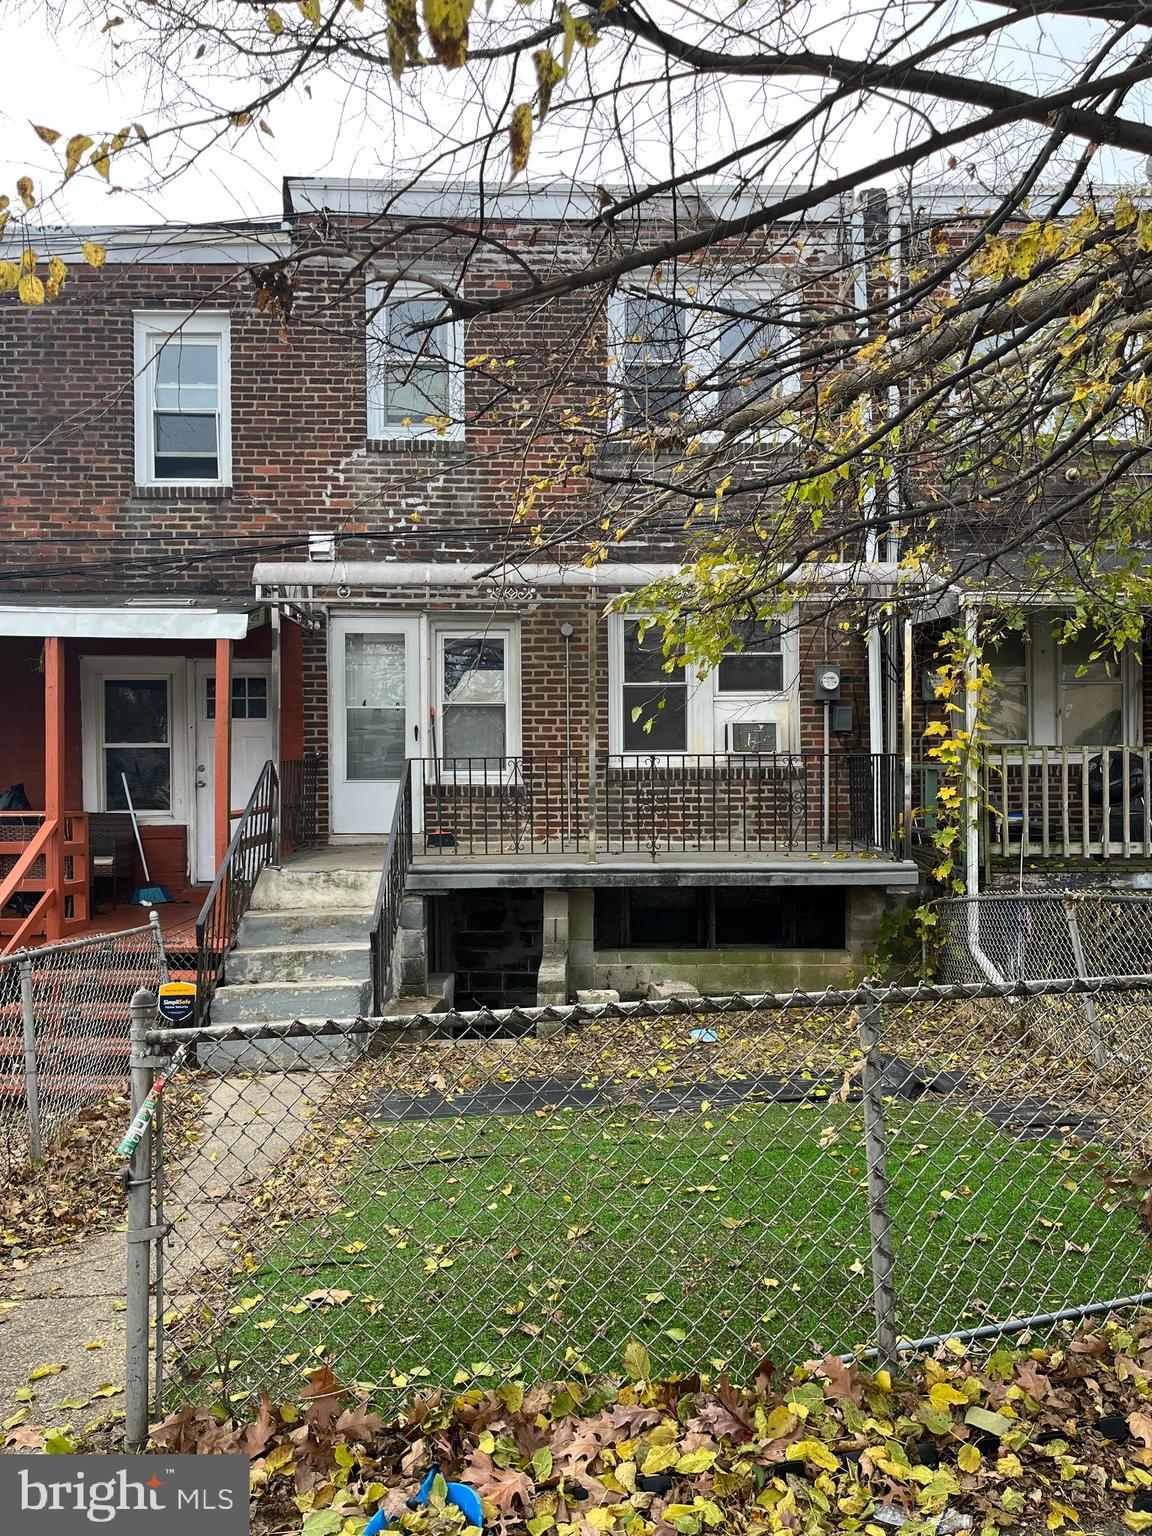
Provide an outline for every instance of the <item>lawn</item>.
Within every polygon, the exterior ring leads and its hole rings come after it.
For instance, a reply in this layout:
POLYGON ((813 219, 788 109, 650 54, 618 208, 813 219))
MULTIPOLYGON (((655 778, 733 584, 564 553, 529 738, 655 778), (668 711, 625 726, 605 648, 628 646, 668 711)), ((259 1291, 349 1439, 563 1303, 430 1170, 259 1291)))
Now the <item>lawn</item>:
MULTIPOLYGON (((662 1373, 723 1364, 743 1373, 766 1351, 781 1363, 869 1342, 871 1293, 860 1107, 853 1104, 747 1104, 717 1112, 705 1100, 696 1114, 659 1115, 615 1108, 377 1125, 358 1160, 346 1165, 338 1204, 275 1235, 238 1291, 218 1349, 232 1360, 233 1389, 299 1373, 327 1354, 341 1377, 389 1388, 544 1377, 582 1367, 618 1367, 625 1341, 639 1336, 662 1373)), ((892 1106, 889 1166, 901 1333, 910 1336, 1142 1289, 1150 1261, 1133 1208, 1109 1193, 1075 1144, 1010 1138, 976 1114, 904 1103, 892 1106)))

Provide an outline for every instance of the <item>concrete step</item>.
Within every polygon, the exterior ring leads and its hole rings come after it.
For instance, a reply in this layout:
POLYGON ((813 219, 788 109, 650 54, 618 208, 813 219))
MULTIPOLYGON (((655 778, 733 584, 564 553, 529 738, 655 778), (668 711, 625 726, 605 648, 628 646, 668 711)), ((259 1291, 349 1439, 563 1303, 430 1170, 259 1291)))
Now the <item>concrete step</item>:
POLYGON ((325 870, 288 866, 281 868, 266 868, 260 875, 254 891, 251 906, 254 911, 271 912, 287 910, 373 909, 380 881, 380 870, 325 870))
POLYGON ((273 912, 249 910, 242 919, 237 936, 237 947, 267 948, 279 945, 313 944, 318 945, 345 944, 360 944, 368 941, 372 915, 371 909, 362 907, 314 909, 304 907, 297 909, 286 909, 273 912))
MULTIPOLYGON (((338 1070, 363 1055, 368 1036, 325 1035, 316 1037, 296 1036, 283 1040, 262 1037, 252 1041, 237 1040, 203 1042, 196 1046, 196 1064, 202 1071, 224 1075, 236 1070, 253 1072, 295 1070, 307 1071, 338 1070)), ((285 1017, 267 1022, 287 1025, 297 1019, 285 1017)), ((304 1022, 321 1022, 317 1019, 304 1022)))
POLYGON ((371 976, 371 947, 366 941, 354 944, 314 943, 252 947, 241 945, 228 958, 226 965, 226 981, 228 985, 279 982, 296 983, 338 978, 362 981, 371 976))
POLYGON ((305 1019, 347 1019, 365 1015, 371 1009, 371 979, 315 978, 307 981, 295 982, 274 981, 221 986, 217 991, 211 1006, 211 1023, 223 1024, 305 1019))

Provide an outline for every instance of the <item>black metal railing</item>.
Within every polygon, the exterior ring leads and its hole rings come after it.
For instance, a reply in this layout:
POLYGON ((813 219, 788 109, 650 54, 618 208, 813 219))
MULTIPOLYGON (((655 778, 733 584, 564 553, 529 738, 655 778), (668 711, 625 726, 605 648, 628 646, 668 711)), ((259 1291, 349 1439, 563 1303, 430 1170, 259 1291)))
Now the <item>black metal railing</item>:
POLYGON ((374 910, 370 937, 373 991, 373 1012, 378 1016, 395 991, 394 956, 407 872, 411 863, 413 850, 413 787, 414 765, 411 760, 406 765, 399 787, 374 910))
POLYGON ((201 909, 196 924, 197 1019, 201 1024, 207 1021, 212 999, 223 974, 226 957, 234 941, 239 924, 248 907, 259 874, 266 866, 279 861, 280 784, 275 765, 269 760, 264 766, 232 836, 224 858, 201 909))
POLYGON ((318 825, 317 790, 321 760, 318 752, 301 758, 282 760, 280 767, 281 851, 286 854, 296 849, 313 846, 316 842, 318 825))
POLYGON ((900 760, 891 754, 815 753, 598 754, 592 763, 586 756, 540 753, 503 756, 411 760, 415 791, 424 815, 419 850, 427 854, 505 855, 582 853, 594 849, 609 854, 754 854, 882 851, 899 857, 902 777, 900 760))

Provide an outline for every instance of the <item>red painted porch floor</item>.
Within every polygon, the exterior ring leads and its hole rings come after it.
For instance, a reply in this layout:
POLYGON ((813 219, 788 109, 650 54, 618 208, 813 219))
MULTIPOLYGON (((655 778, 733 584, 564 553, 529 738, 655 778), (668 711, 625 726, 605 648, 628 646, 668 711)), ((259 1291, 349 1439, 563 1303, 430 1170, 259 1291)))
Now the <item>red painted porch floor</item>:
MULTIPOLYGON (((177 900, 156 906, 172 979, 194 979, 196 942, 195 933, 196 920, 208 890, 205 886, 191 887, 177 900)), ((121 902, 114 907, 92 914, 88 921, 69 935, 69 939, 81 939, 92 936, 113 934, 146 925, 149 921, 149 908, 121 902)))

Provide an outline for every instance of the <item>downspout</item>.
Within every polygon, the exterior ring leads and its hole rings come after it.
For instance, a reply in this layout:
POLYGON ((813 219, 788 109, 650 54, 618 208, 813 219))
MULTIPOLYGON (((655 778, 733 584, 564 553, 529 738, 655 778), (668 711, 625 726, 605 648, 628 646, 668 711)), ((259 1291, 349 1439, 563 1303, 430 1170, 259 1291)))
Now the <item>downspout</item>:
POLYGON ((965 728, 969 745, 965 760, 965 782, 963 800, 963 813, 965 820, 965 876, 967 931, 970 952, 973 960, 986 979, 996 984, 1004 984, 1007 980, 981 946, 979 920, 981 904, 979 900, 980 833, 979 778, 976 756, 971 748, 972 734, 976 724, 975 688, 977 677, 978 614, 973 606, 964 603, 963 610, 966 645, 965 668, 965 728))
MULTIPOLYGON (((877 759, 885 752, 883 708, 883 676, 880 628, 874 620, 869 623, 866 633, 866 645, 868 688, 868 729, 869 753, 872 764, 873 799, 872 818, 875 842, 879 842, 881 797, 877 759)), ((868 292, 864 200, 869 193, 859 193, 853 205, 850 221, 851 254, 854 284, 854 304, 858 318, 857 327, 862 340, 867 341, 868 322, 864 315, 868 305, 868 292)), ((878 537, 873 521, 875 502, 875 486, 867 483, 862 489, 862 508, 866 530, 864 556, 866 566, 872 566, 877 559, 878 537)), ((865 427, 871 424, 871 401, 866 397, 864 403, 865 427)))

